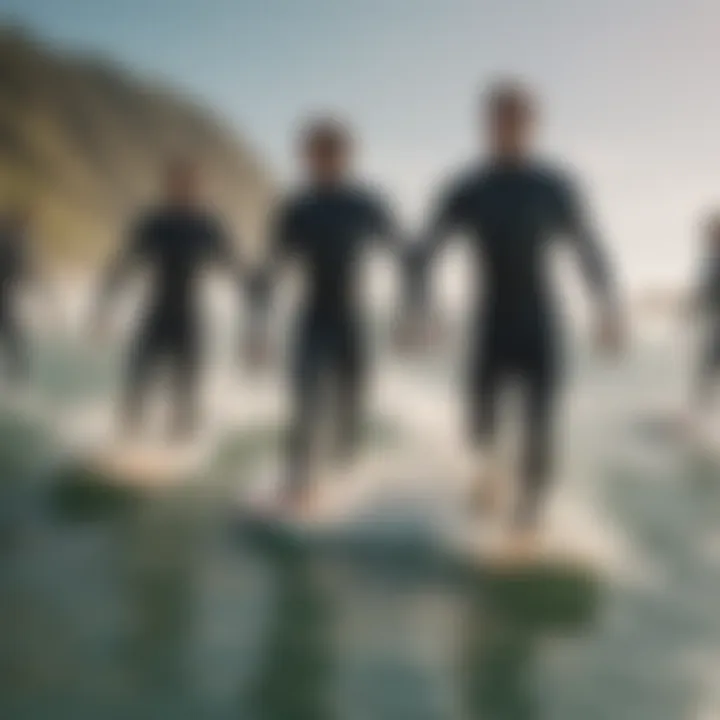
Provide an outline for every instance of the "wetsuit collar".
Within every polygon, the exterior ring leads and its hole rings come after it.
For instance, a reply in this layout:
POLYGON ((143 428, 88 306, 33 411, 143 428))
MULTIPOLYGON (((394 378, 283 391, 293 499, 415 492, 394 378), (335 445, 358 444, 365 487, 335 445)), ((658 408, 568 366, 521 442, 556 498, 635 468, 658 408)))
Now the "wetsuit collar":
POLYGON ((534 162, 532 156, 528 155, 514 156, 509 156, 494 154, 490 156, 488 163, 493 169, 510 171, 526 169, 533 166, 534 162))
POLYGON ((329 181, 316 180, 314 179, 309 181, 308 186, 313 193, 322 194, 331 193, 344 190, 349 184, 345 178, 337 180, 329 181))

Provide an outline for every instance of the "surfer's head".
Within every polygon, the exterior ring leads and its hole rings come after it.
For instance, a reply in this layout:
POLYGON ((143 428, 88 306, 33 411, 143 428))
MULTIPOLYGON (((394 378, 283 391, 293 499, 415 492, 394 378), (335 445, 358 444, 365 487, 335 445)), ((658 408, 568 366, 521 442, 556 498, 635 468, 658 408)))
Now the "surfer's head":
POLYGON ((164 191, 168 202, 172 205, 184 206, 196 204, 200 195, 200 169, 198 161, 193 156, 179 155, 168 159, 164 169, 164 191))
POLYGON ((515 80, 505 80, 493 84, 483 98, 482 107, 484 123, 489 137, 490 152, 496 158, 502 160, 512 160, 521 159, 529 153, 532 145, 537 113, 535 97, 526 86, 515 80))
POLYGON ((307 123, 301 132, 300 139, 300 152, 306 175, 311 182, 321 184, 332 184, 343 180, 349 171, 352 159, 354 144, 352 134, 347 125, 335 118, 329 116, 313 120, 307 123))

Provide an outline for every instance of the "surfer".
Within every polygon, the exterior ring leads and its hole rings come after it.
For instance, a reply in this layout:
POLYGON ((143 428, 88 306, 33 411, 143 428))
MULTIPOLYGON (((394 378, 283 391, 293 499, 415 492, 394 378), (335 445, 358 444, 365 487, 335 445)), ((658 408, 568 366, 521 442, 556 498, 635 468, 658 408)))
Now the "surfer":
MULTIPOLYGON (((558 321, 548 263, 552 239, 562 236, 577 250, 582 268, 597 301, 599 346, 607 350, 616 350, 622 341, 619 305, 606 258, 600 248, 574 182, 561 171, 534 159, 533 144, 536 121, 536 107, 530 92, 517 83, 501 83, 491 89, 482 107, 489 144, 489 157, 452 181, 442 197, 428 232, 413 249, 412 273, 415 287, 427 287, 429 266, 446 239, 455 232, 468 235, 478 259, 476 288, 482 286, 469 332, 470 350, 466 397, 471 440, 485 462, 493 456, 498 398, 507 380, 516 380, 523 393, 525 438, 519 498, 514 511, 513 536, 521 547, 530 547, 551 473, 551 438, 562 371, 559 354, 558 321)), ((490 462, 480 482, 474 481, 473 501, 495 498, 499 489, 490 462)))
POLYGON ((386 202, 382 197, 352 179, 353 139, 349 130, 335 119, 321 119, 309 123, 300 136, 300 150, 305 178, 303 186, 280 203, 275 213, 268 261, 258 277, 255 290, 256 317, 266 315, 271 295, 272 279, 286 260, 296 261, 307 282, 307 289, 295 322, 295 337, 291 363, 292 414, 287 440, 283 503, 287 508, 302 512, 312 505, 310 469, 313 443, 319 420, 326 417, 322 401, 326 383, 333 393, 334 452, 339 463, 350 462, 357 445, 367 367, 362 313, 359 300, 360 263, 373 239, 379 238, 399 248, 395 224, 386 202))
POLYGON ((178 440, 191 439, 197 428, 197 408, 202 350, 202 325, 199 310, 199 280, 202 272, 212 264, 231 271, 244 285, 243 272, 235 251, 218 217, 204 206, 201 197, 200 167, 192 158, 177 158, 168 162, 164 170, 164 199, 159 207, 144 212, 133 224, 126 243, 107 269, 102 282, 94 328, 102 332, 110 300, 130 273, 138 268, 149 270, 151 275, 151 292, 130 350, 121 409, 122 430, 131 436, 138 432, 143 405, 151 377, 161 364, 165 363, 171 374, 173 403, 172 438, 178 440))
POLYGON ((6 377, 14 383, 23 383, 27 380, 29 372, 29 356, 27 340, 17 307, 17 300, 20 287, 26 283, 33 274, 29 243, 30 214, 19 206, 4 211, 0 217, 0 340, 5 358, 6 377))
POLYGON ((714 394, 714 385, 720 375, 720 212, 712 215, 706 223, 705 236, 706 244, 701 273, 693 309, 697 314, 702 325, 702 351, 694 385, 693 402, 696 415, 703 415, 709 408, 712 403, 714 394))

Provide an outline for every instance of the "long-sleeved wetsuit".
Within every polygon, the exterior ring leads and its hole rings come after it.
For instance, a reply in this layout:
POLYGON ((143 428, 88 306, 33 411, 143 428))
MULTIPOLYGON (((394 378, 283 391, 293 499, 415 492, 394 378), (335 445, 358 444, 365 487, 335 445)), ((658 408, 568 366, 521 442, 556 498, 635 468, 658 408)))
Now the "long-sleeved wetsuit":
POLYGON ((203 270, 213 263, 240 275, 240 268, 233 248, 216 217, 207 212, 195 208, 169 207, 145 213, 133 227, 129 242, 108 272, 104 289, 107 296, 133 266, 145 266, 151 271, 151 297, 144 312, 129 358, 123 409, 125 426, 131 430, 136 427, 151 376, 161 362, 166 362, 172 372, 174 403, 174 434, 181 436, 193 432, 196 421, 196 405, 202 344, 198 299, 199 281, 203 270))
POLYGON ((479 303, 470 329, 471 347, 468 378, 470 426, 474 442, 491 443, 495 432, 497 397, 507 378, 518 380, 524 392, 526 435, 524 478, 526 490, 520 513, 531 517, 549 475, 550 453, 550 430, 560 370, 557 319, 548 265, 551 240, 562 235, 576 246, 588 281, 605 303, 610 301, 612 292, 607 266, 572 184, 555 171, 531 164, 505 165, 493 163, 472 172, 453 183, 441 203, 428 236, 416 250, 415 275, 422 277, 431 257, 448 236, 458 231, 470 237, 478 262, 479 303))
POLYGON ((375 195, 358 187, 343 185, 311 188, 281 203, 275 216, 270 262, 266 277, 281 258, 295 259, 307 281, 307 291, 296 321, 296 335, 292 352, 291 388, 294 404, 288 439, 288 465, 292 489, 302 488, 307 478, 309 456, 319 415, 322 391, 326 377, 333 379, 337 414, 337 448, 340 453, 351 453, 356 443, 366 367, 359 293, 360 274, 358 264, 372 239, 397 240, 394 223, 385 203, 375 195))
POLYGON ((0 231, 0 344, 5 354, 7 371, 11 379, 15 381, 26 379, 28 370, 28 359, 27 344, 19 323, 16 305, 18 286, 27 279, 31 272, 25 239, 12 231, 0 231))

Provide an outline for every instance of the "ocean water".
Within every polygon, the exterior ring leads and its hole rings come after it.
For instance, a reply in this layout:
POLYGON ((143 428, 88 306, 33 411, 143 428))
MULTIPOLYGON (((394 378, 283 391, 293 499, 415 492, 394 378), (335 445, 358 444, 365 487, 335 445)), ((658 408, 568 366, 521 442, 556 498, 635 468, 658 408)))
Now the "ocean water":
MULTIPOLYGON (((275 453, 283 411, 282 385, 269 379, 249 381, 218 360, 208 391, 207 411, 221 435, 216 457, 195 482, 149 494, 104 489, 77 471, 67 451, 67 437, 110 421, 112 388, 120 357, 116 347, 90 352, 74 340, 47 339, 37 348, 35 395, 15 406, 6 398, 0 420, 0 717, 10 720, 136 718, 286 720, 453 720, 497 718, 567 720, 709 720, 720 717, 720 462, 684 443, 673 425, 682 408, 688 365, 673 333, 638 340, 621 364, 599 359, 580 346, 572 354, 563 420, 558 435, 559 464, 554 496, 567 545, 589 543, 598 551, 584 573, 543 570, 507 576, 480 571, 457 576, 410 554, 377 553, 371 558, 312 552, 255 539, 238 532, 234 501, 255 460, 275 453)), ((437 474, 438 489, 456 469, 441 458, 454 455, 460 415, 453 362, 444 357, 410 365, 388 360, 379 363, 367 440, 368 449, 395 444, 437 474)))

